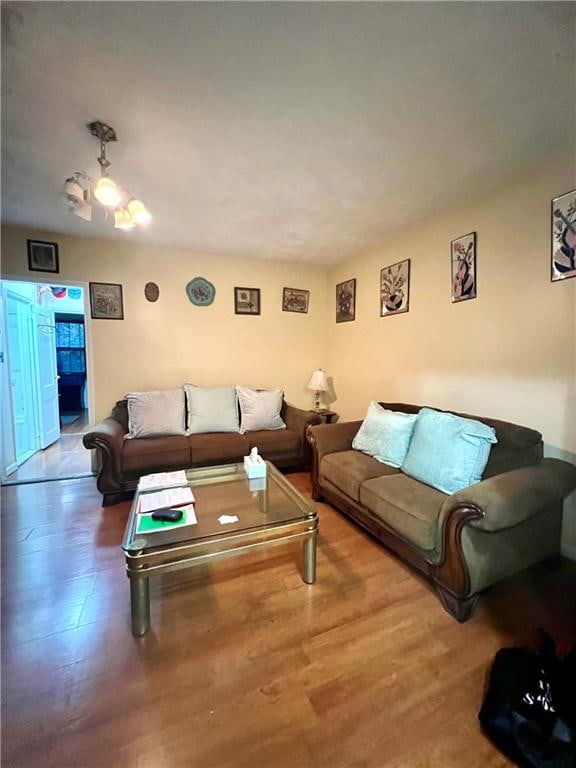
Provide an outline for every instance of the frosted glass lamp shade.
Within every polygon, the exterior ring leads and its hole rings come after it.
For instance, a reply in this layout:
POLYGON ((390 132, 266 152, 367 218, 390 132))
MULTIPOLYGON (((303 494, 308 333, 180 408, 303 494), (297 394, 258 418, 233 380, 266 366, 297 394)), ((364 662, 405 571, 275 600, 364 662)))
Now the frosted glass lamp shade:
POLYGON ((306 388, 319 392, 324 392, 329 390, 328 381, 325 372, 321 369, 316 369, 313 373, 309 382, 306 388))
POLYGON ((114 212, 115 228, 124 230, 128 230, 133 229, 135 225, 127 209, 123 208, 119 208, 114 212))
POLYGON ((141 201, 133 198, 128 204, 128 211, 131 217, 131 219, 135 224, 144 225, 150 222, 152 216, 141 201))
POLYGON ((94 195, 99 202, 106 207, 110 207, 115 208, 120 204, 122 197, 120 190, 114 181, 108 177, 102 177, 98 181, 94 190, 94 195))

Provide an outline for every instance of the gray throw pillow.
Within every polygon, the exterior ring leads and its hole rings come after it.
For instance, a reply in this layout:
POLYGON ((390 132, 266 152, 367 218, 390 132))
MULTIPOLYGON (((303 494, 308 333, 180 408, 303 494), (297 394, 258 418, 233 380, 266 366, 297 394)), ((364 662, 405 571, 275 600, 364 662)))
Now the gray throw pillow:
POLYGON ((128 410, 129 430, 126 439, 170 435, 185 435, 185 410, 184 391, 181 387, 177 389, 159 391, 137 392, 130 392, 126 396, 128 410))
POLYGON ((248 431, 286 429, 286 426, 280 415, 283 401, 283 391, 278 389, 270 391, 259 391, 246 388, 238 385, 236 389, 241 411, 241 420, 240 433, 243 434, 248 431))
POLYGON ((238 406, 236 392, 234 386, 222 387, 207 387, 185 384, 188 412, 188 434, 193 434, 215 432, 239 432, 238 406))

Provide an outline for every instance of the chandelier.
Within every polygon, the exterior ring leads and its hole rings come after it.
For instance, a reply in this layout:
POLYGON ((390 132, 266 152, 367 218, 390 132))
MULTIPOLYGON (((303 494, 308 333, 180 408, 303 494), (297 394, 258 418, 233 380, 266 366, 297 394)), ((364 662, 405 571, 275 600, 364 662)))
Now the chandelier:
POLYGON ((142 202, 134 197, 127 189, 120 186, 110 177, 109 172, 110 161, 106 155, 107 143, 117 141, 116 133, 114 129, 100 121, 94 121, 87 126, 93 136, 100 140, 100 154, 97 158, 101 169, 101 177, 97 180, 93 180, 85 171, 76 171, 65 181, 64 190, 67 201, 73 213, 87 221, 92 221, 92 209, 93 201, 97 202, 105 208, 106 212, 113 212, 115 228, 126 230, 133 229, 136 225, 144 226, 150 222, 151 215, 142 202))

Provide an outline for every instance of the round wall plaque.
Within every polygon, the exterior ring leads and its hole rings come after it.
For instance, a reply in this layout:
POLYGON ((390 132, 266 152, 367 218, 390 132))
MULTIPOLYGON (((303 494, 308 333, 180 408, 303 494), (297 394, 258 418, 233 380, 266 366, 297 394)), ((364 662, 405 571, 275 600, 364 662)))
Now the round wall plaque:
POLYGON ((186 285, 186 293, 191 303, 196 306, 208 306, 214 301, 215 293, 215 289, 214 285, 203 277, 195 277, 186 285))
POLYGON ((145 285, 144 292, 145 296, 148 301, 152 302, 156 302, 159 297, 159 288, 157 284, 153 282, 149 282, 145 285))

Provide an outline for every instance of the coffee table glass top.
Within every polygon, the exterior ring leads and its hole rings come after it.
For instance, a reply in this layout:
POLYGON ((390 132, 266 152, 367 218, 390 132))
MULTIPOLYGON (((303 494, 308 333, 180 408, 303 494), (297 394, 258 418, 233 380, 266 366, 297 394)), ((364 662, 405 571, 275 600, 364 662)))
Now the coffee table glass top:
POLYGON ((262 479, 248 480, 242 464, 221 465, 213 467, 186 470, 187 479, 195 497, 194 506, 197 524, 179 526, 147 534, 136 534, 139 498, 150 491, 136 492, 126 528, 122 547, 126 552, 146 551, 175 544, 222 537, 231 534, 269 528, 293 522, 316 518, 316 510, 269 461, 267 465, 267 477, 262 479), (218 519, 222 515, 237 515, 238 522, 221 524, 218 519))

